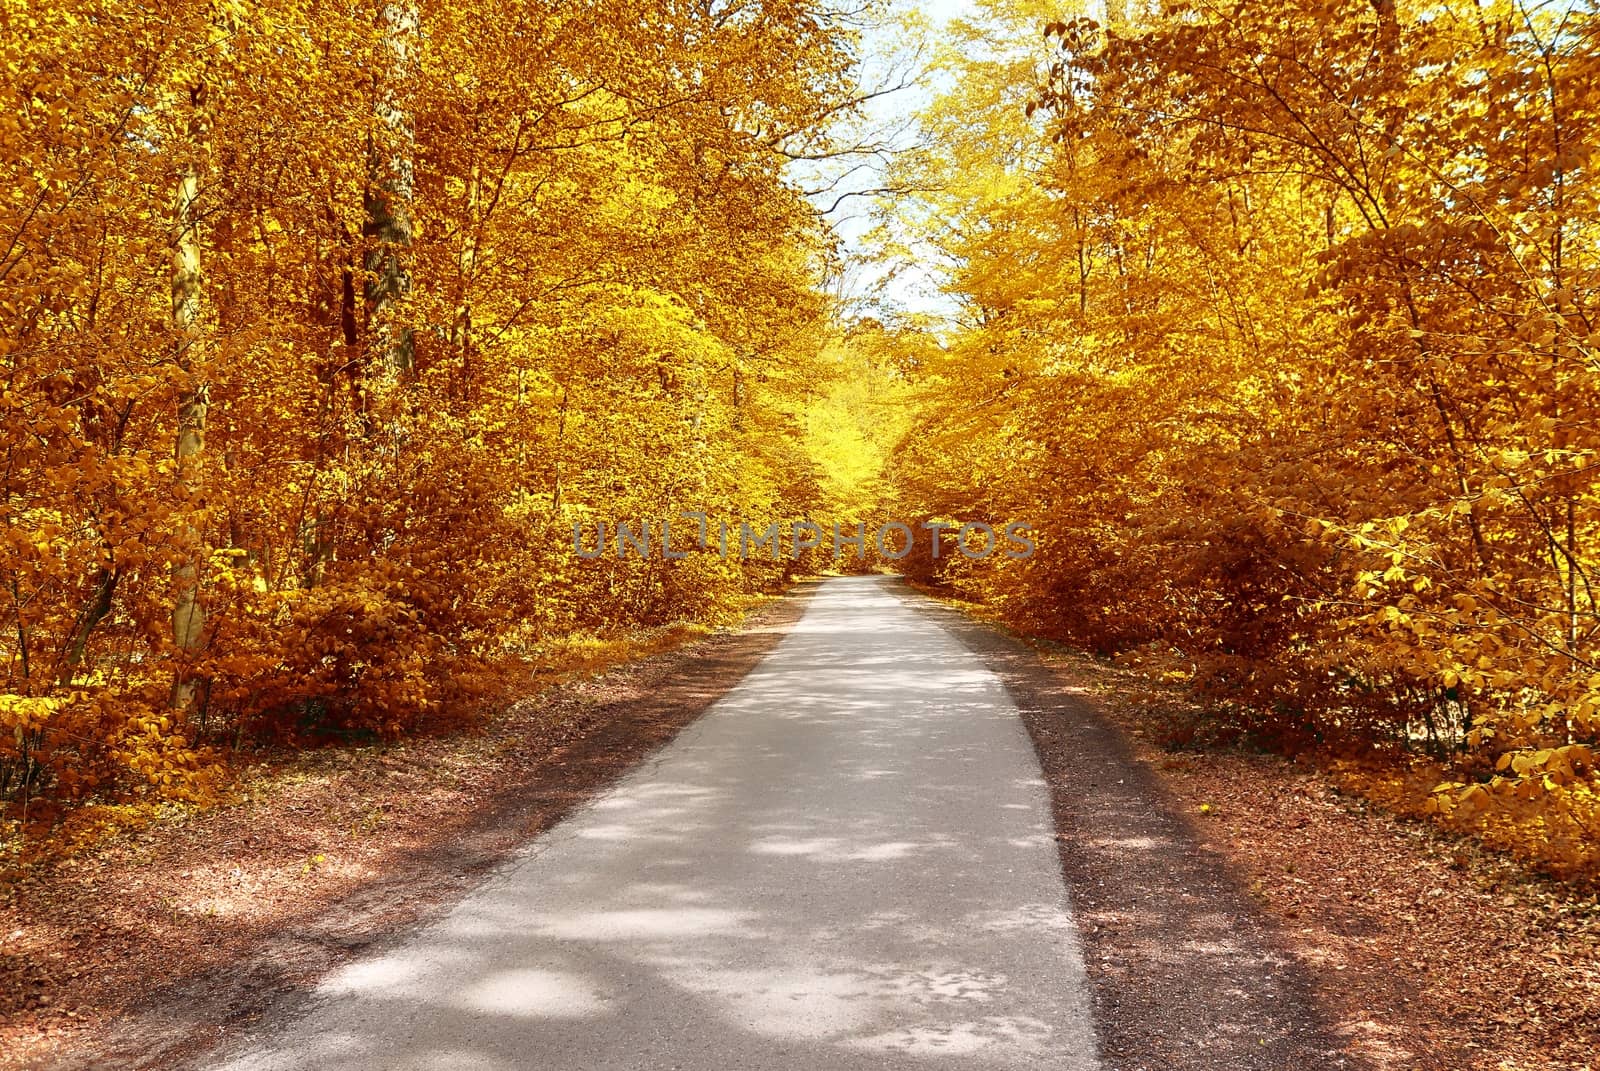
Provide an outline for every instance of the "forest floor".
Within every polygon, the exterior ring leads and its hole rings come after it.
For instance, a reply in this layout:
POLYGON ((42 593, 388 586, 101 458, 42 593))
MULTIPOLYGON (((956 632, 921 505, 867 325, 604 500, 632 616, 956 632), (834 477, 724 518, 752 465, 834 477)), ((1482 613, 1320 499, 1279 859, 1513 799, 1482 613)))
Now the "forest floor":
MULTIPOLYGON (((1600 892, 1534 875, 1523 865, 1421 820, 1392 815, 1345 788, 1333 768, 1242 750, 1177 750, 1170 745, 1205 709, 1186 684, 1163 681, 1147 669, 1089 656, 1044 641, 1023 639, 1036 656, 1023 665, 992 664, 1016 695, 1055 794, 1065 870, 1075 894, 1091 980, 1115 993, 1128 961, 1139 956, 1138 916, 1113 899, 1101 905, 1082 854, 1092 854, 1093 799, 1083 808, 1084 782, 1103 781, 1070 743, 1073 700, 1087 705, 1112 732, 1100 743, 1109 767, 1129 756, 1152 775, 1139 788, 1181 818, 1187 832, 1248 890, 1281 946, 1308 978, 1326 1023, 1358 1065, 1384 1071, 1590 1071, 1600 1070, 1600 892)), ((1131 999, 1149 1001, 1149 973, 1123 987, 1131 999)), ((1133 1049, 1151 1049, 1135 1022, 1126 1043, 1133 1049)), ((1108 1053, 1114 1066, 1202 1066, 1186 1061, 1124 1064, 1108 1053)), ((1170 967, 1171 955, 1155 949, 1151 956, 1170 967)), ((987 622, 981 628, 1001 635, 1006 631, 987 622)), ((1182 865, 1170 852, 1162 866, 1182 865)))
POLYGON ((365 748, 329 748, 280 758, 244 772, 225 806, 181 812, 73 854, 33 865, 0 886, 0 1069, 97 1067, 130 1069, 178 1066, 303 992, 334 967, 461 897, 487 870, 668 741, 755 666, 799 617, 812 586, 804 583, 750 613, 744 623, 585 679, 551 687, 487 719, 481 730, 365 748))

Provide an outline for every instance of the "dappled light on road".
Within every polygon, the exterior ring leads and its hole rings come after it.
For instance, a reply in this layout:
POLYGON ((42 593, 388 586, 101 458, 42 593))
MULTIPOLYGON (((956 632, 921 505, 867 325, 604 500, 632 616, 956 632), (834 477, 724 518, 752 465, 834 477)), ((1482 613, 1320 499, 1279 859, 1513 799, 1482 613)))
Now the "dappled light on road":
POLYGON ((302 1020, 224 1065, 227 1069, 487 1069, 535 1064, 542 1069, 647 1068, 1098 1067, 1077 946, 1057 865, 1043 782, 1011 701, 997 679, 926 613, 914 610, 881 578, 830 580, 775 653, 663 753, 551 833, 438 924, 329 979, 302 1020))

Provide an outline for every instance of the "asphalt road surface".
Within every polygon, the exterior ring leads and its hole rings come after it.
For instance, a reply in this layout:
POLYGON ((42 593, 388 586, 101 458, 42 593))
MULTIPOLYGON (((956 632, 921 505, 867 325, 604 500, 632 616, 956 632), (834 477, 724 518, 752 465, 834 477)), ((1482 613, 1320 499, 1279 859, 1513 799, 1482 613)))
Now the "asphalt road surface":
POLYGON ((658 755, 538 840, 440 920, 326 979, 299 1018, 269 1027, 215 1067, 237 1070, 607 1071, 614 1068, 737 1071, 921 1068, 1098 1070, 1083 966, 1053 841, 1045 784, 1016 709, 1001 684, 933 615, 884 579, 829 579, 815 594, 803 618, 760 665, 658 755))

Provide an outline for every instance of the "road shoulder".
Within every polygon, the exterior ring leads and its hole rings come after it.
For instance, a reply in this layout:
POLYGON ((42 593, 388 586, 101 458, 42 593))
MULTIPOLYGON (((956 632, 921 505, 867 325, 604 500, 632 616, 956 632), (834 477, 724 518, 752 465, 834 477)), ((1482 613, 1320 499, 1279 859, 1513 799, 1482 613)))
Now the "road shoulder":
POLYGON ((1280 1071, 1286 1067, 1349 1068, 1365 1066, 1348 1057, 1314 996, 1310 981, 1280 932, 1251 899, 1247 883, 1225 857, 1208 847, 1153 769, 1139 759, 1119 729, 1096 709, 1071 671, 1049 663, 1023 641, 934 600, 914 594, 1002 680, 1022 714, 1050 788, 1062 869, 1081 936, 1104 1060, 1115 1071, 1171 1068, 1189 1071, 1280 1071))

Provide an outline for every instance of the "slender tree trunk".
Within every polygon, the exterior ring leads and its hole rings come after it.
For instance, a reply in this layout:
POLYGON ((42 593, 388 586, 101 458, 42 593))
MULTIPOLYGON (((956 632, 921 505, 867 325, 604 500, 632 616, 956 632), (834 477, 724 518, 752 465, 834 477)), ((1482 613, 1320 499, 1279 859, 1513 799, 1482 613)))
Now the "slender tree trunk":
POLYGON ((481 166, 474 160, 468 175, 465 203, 466 217, 462 246, 458 259, 459 281, 459 297, 455 319, 451 332, 451 347, 458 358, 462 385, 461 396, 463 402, 469 402, 471 397, 472 323, 472 296, 477 262, 479 221, 478 217, 481 181, 481 166))
POLYGON ((207 345, 202 322, 203 278, 202 246, 196 205, 202 189, 201 175, 208 152, 207 79, 203 70, 190 89, 188 144, 188 158, 179 169, 174 199, 173 222, 172 324, 176 349, 175 359, 184 374, 177 404, 178 427, 174 446, 177 474, 178 512, 181 519, 177 532, 179 556, 173 570, 172 640, 178 655, 169 705, 174 709, 188 714, 195 709, 200 683, 191 676, 191 664, 203 641, 206 618, 201 589, 201 566, 205 556, 203 532, 195 520, 196 503, 202 488, 201 464, 209 400, 209 386, 206 379, 207 345))
POLYGON ((377 358, 383 379, 391 383, 413 371, 415 360, 414 330, 403 324, 401 306, 412 286, 408 260, 413 237, 412 201, 414 196, 413 127, 404 92, 416 59, 420 15, 414 0, 392 0, 382 8, 383 47, 389 67, 380 84, 374 111, 379 125, 369 150, 367 190, 364 199, 365 218, 363 232, 369 243, 365 259, 366 278, 365 293, 368 318, 368 354, 377 358))
MULTIPOLYGON (((66 686, 72 682, 83 660, 89 640, 94 630, 111 611, 117 585, 120 578, 120 568, 101 568, 96 575, 90 600, 78 614, 58 656, 55 671, 57 685, 66 686)), ((24 677, 28 668, 24 663, 24 677)))

